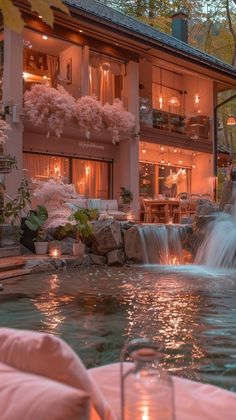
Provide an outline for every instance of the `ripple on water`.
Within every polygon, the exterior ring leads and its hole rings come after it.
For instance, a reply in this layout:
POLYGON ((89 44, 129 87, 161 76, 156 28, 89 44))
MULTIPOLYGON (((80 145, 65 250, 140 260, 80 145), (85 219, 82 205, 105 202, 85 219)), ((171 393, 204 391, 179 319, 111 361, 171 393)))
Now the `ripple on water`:
POLYGON ((204 267, 188 266, 168 267, 158 266, 132 267, 119 268, 86 268, 65 273, 26 276, 20 280, 12 279, 4 282, 4 290, 0 296, 0 312, 1 326, 30 329, 49 332, 62 337, 77 351, 87 366, 90 367, 119 360, 120 351, 125 341, 132 338, 148 336, 158 343, 163 349, 161 364, 176 374, 196 380, 208 382, 233 389, 236 383, 236 364, 234 360, 236 352, 236 311, 235 307, 236 289, 236 274, 228 271, 215 272, 204 267))

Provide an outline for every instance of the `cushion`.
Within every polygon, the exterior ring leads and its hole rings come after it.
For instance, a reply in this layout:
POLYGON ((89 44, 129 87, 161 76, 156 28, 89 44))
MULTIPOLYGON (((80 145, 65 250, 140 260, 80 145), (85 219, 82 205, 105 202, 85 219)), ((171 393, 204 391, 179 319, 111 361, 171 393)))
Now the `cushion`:
POLYGON ((106 210, 110 211, 108 210, 118 211, 118 204, 117 200, 101 200, 101 210, 106 211, 106 210))
POLYGON ((96 410, 103 419, 113 419, 113 414, 108 405, 106 400, 102 395, 96 385, 88 374, 86 369, 77 355, 65 342, 54 335, 29 331, 4 328, 0 328, 0 361, 18 369, 46 377, 80 389, 88 393, 92 402, 92 411, 94 406, 96 410))
POLYGON ((0 416, 1 420, 44 420, 48 419, 53 420, 63 420, 67 419, 74 420, 89 420, 89 396, 82 391, 54 381, 38 376, 20 371, 8 365, 0 363, 0 416))
POLYGON ((83 208, 87 208, 87 200, 82 198, 79 198, 75 199, 70 199, 66 201, 66 202, 68 206, 68 202, 69 203, 77 207, 83 208))
MULTIPOLYGON (((236 404, 236 394, 208 384, 200 383, 177 377, 173 377, 175 400, 175 420, 220 420, 224 419, 231 420, 235 420, 236 404)), ((118 363, 91 369, 88 371, 105 396, 119 418, 120 414, 120 365, 118 363)), ((130 368, 131 363, 124 363, 124 373, 130 368)))
POLYGON ((101 199, 87 199, 87 205, 88 209, 96 209, 100 210, 101 208, 101 199))

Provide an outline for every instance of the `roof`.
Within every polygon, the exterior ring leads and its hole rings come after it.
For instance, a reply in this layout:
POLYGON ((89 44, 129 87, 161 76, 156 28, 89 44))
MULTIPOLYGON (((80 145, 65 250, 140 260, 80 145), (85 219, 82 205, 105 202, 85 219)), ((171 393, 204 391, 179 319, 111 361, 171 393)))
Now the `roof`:
POLYGON ((67 5, 80 10, 83 15, 92 15, 102 20, 102 21, 116 25, 121 29, 122 28, 131 32, 137 37, 141 36, 146 38, 147 41, 158 44, 165 48, 174 50, 186 56, 201 62, 218 70, 228 73, 232 76, 236 76, 236 68, 220 60, 215 57, 203 52, 196 48, 158 30, 134 18, 128 16, 123 13, 95 0, 63 0, 67 5))

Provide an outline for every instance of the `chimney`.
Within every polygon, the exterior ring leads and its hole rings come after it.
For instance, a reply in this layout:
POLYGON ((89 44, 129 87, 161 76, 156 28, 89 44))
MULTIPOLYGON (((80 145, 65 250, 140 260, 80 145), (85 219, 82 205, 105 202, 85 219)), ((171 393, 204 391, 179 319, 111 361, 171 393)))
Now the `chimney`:
POLYGON ((172 16, 172 36, 186 43, 188 43, 188 15, 185 13, 181 11, 179 11, 172 16))

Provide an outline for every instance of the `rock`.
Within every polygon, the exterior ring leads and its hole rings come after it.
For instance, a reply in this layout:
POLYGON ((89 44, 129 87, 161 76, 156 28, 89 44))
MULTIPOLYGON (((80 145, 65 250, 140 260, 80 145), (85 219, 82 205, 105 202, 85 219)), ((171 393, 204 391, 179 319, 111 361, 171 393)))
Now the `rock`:
POLYGON ((123 247, 123 242, 120 225, 117 221, 113 220, 106 220, 104 221, 99 221, 94 224, 94 233, 92 241, 92 253, 100 255, 104 255, 113 250, 119 248, 123 247))
POLYGON ((231 181, 227 181, 224 185, 223 191, 222 192, 222 196, 221 196, 219 208, 223 211, 224 208, 226 204, 234 204, 234 198, 232 192, 233 194, 233 182, 231 181))
POLYGON ((219 207, 218 204, 209 200, 205 200, 201 199, 199 200, 198 201, 198 206, 196 211, 196 215, 195 217, 203 216, 215 213, 219 211, 219 207))
POLYGON ((62 254, 73 255, 73 244, 77 242, 76 239, 74 239, 70 237, 69 237, 60 241, 60 242, 62 249, 62 254))
POLYGON ((232 204, 225 204, 223 210, 225 213, 232 215, 234 212, 234 205, 232 204))
POLYGON ((105 265, 107 261, 106 257, 104 256, 93 254, 89 254, 90 261, 92 264, 99 265, 105 265))
POLYGON ((134 261, 138 263, 142 263, 143 261, 142 249, 140 233, 139 234, 138 226, 134 226, 124 232, 124 244, 125 252, 127 259, 133 260, 134 261))
POLYGON ((115 266, 120 266, 124 265, 125 261, 125 255, 123 249, 116 249, 112 251, 111 250, 108 254, 107 252, 108 265, 113 265, 111 266, 117 265, 115 266))

